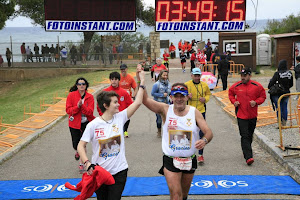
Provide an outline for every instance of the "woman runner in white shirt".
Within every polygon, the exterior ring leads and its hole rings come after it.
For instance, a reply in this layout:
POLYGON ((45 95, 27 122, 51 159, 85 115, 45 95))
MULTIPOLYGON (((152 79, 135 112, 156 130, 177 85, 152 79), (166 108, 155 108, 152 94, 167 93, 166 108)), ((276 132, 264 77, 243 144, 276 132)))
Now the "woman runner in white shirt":
POLYGON ((103 90, 97 97, 98 105, 104 115, 96 118, 88 124, 78 145, 78 152, 85 165, 88 175, 92 174, 96 163, 112 174, 115 180, 115 184, 111 185, 103 185, 96 191, 97 199, 106 200, 120 200, 124 189, 127 177, 128 166, 125 155, 124 135, 123 126, 140 106, 142 104, 144 85, 144 71, 141 70, 136 72, 139 74, 141 84, 137 93, 135 101, 127 108, 119 113, 118 95, 113 91, 108 92, 103 90), (89 141, 92 145, 93 153, 91 161, 89 161, 85 150, 86 146, 89 141), (105 146, 110 146, 111 150, 110 152, 101 151, 101 147, 105 150, 105 146))

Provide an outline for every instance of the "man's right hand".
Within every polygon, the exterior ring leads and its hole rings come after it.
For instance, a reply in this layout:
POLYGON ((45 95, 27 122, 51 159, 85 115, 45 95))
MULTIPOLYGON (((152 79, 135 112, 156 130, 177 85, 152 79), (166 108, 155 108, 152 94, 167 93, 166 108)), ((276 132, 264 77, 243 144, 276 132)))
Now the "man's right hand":
POLYGON ((239 101, 235 101, 237 102, 234 102, 234 106, 237 107, 240 105, 239 101))

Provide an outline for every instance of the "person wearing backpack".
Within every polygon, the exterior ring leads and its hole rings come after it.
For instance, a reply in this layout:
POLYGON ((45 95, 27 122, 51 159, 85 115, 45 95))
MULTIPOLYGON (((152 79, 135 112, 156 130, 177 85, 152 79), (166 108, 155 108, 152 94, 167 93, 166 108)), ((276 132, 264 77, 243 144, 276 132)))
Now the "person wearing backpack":
MULTIPOLYGON (((274 104, 277 111, 278 106, 277 103, 280 96, 287 93, 290 93, 290 89, 293 85, 293 75, 291 71, 287 69, 287 61, 285 60, 280 60, 279 62, 278 69, 274 74, 268 85, 268 89, 269 89, 277 82, 283 86, 284 89, 285 90, 277 94, 270 95, 271 100, 272 104, 274 104)), ((286 97, 282 98, 280 103, 281 113, 281 121, 283 126, 287 125, 286 124, 288 112, 287 107, 288 102, 289 98, 287 95, 286 97)), ((278 117, 278 110, 277 112, 277 119, 278 117)))

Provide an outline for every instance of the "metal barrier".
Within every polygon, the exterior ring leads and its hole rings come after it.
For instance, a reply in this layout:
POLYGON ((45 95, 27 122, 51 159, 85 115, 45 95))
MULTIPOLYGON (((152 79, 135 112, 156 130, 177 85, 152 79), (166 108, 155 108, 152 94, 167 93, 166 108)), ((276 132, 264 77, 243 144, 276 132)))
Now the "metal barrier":
MULTIPOLYGON (((295 118, 292 118, 292 114, 288 115, 289 117, 287 121, 291 122, 289 126, 285 125, 285 126, 282 125, 281 116, 281 109, 280 104, 281 100, 285 97, 289 97, 289 98, 293 95, 300 95, 300 92, 296 92, 298 93, 290 93, 284 94, 280 96, 277 103, 278 107, 277 112, 278 110, 278 122, 280 138, 280 143, 278 147, 282 149, 283 150, 289 149, 294 150, 300 150, 300 147, 296 147, 284 146, 283 143, 282 129, 295 128, 299 128, 300 130, 300 120, 299 122, 300 116, 300 99, 299 97, 297 104, 298 116, 297 118, 297 114, 295 118), (297 125, 293 125, 292 123, 292 119, 295 119, 296 117, 297 125)), ((291 100, 289 100, 289 110, 292 111, 291 100)))
POLYGON ((244 64, 230 64, 230 71, 232 74, 232 76, 238 76, 243 68, 245 68, 244 64))

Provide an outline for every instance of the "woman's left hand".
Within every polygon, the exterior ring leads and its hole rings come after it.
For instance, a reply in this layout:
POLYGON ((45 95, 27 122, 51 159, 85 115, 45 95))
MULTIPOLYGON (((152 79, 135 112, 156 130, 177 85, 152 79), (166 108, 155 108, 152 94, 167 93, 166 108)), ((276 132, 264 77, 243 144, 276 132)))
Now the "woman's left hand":
POLYGON ((195 148, 199 149, 203 149, 204 148, 206 144, 204 140, 200 139, 201 140, 197 140, 195 143, 195 148))

